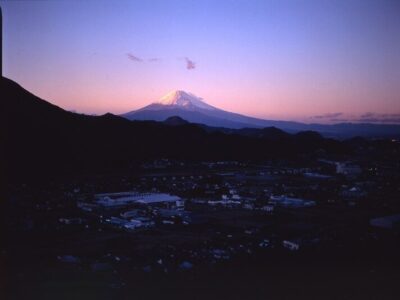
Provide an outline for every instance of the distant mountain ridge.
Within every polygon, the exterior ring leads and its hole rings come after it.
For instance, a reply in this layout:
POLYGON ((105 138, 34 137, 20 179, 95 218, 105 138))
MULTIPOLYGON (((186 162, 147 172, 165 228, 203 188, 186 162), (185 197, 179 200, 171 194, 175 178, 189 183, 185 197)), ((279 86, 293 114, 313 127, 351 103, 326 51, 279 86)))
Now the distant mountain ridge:
POLYGON ((189 124, 189 122, 177 116, 173 116, 168 118, 162 123, 172 126, 179 126, 189 124))
POLYGON ((144 120, 163 121, 168 118, 174 116, 178 116, 192 123, 199 123, 214 127, 223 127, 232 129, 253 128, 276 127, 288 132, 293 133, 301 131, 317 131, 326 137, 343 138, 350 138, 355 136, 374 137, 400 137, 400 125, 371 124, 342 123, 333 125, 315 124, 306 124, 298 122, 267 120, 250 117, 226 111, 212 106, 208 104, 202 99, 190 93, 179 90, 169 93, 165 96, 151 104, 140 109, 128 112, 120 116, 130 120, 144 120))

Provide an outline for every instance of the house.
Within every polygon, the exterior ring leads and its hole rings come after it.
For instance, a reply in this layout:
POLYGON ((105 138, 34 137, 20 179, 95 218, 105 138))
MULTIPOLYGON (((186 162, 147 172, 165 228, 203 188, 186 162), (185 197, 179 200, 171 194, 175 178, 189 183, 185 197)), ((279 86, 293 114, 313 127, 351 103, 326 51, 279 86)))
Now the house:
POLYGON ((150 218, 144 217, 137 217, 133 219, 130 219, 130 222, 140 222, 136 228, 141 227, 145 228, 149 228, 155 226, 155 222, 150 218))
POLYGON ((125 219, 133 218, 141 216, 144 214, 143 210, 139 209, 134 209, 125 212, 121 212, 120 216, 125 219))
POLYGON ((271 242, 267 239, 263 239, 259 244, 260 249, 261 248, 265 248, 269 247, 270 243, 271 242))
POLYGON ((314 172, 306 172, 303 174, 305 178, 306 177, 316 179, 328 179, 332 178, 332 176, 324 174, 322 174, 314 172))
POLYGON ((193 268, 193 264, 187 261, 183 261, 179 266, 179 269, 184 270, 188 270, 193 268))
POLYGON ((288 249, 292 251, 296 251, 299 250, 300 247, 300 243, 294 241, 284 240, 282 244, 284 248, 288 249))
POLYGON ((137 228, 143 227, 143 226, 142 222, 138 220, 133 219, 129 221, 124 224, 123 223, 123 228, 130 230, 133 230, 137 228))
POLYGON ((117 193, 111 193, 95 194, 95 200, 98 205, 107 208, 112 208, 130 205, 133 204, 142 204, 154 206, 155 205, 162 205, 171 207, 175 207, 179 209, 184 208, 184 200, 177 196, 164 193, 149 193, 127 192, 121 192, 117 193))
POLYGON ((59 218, 59 222, 66 225, 79 225, 83 223, 84 221, 83 219, 79 218, 59 218))
POLYGON ((243 208, 249 210, 253 210, 254 208, 254 204, 252 203, 246 202, 248 203, 244 203, 243 206, 243 208))
POLYGON ((163 219, 162 224, 170 225, 174 225, 176 223, 174 221, 170 220, 164 220, 163 219))
POLYGON ((352 198, 352 199, 365 197, 367 194, 367 192, 363 190, 359 187, 358 186, 354 186, 350 188, 343 188, 341 192, 340 191, 340 196, 344 197, 345 198, 352 198))
POLYGON ((78 257, 71 255, 61 255, 56 258, 61 262, 65 263, 78 264, 81 262, 81 259, 78 257))
POLYGON ((174 219, 176 218, 182 220, 182 222, 185 222, 190 223, 191 221, 190 215, 188 212, 180 210, 166 209, 158 209, 157 212, 158 216, 159 216, 164 219, 169 219, 167 220, 173 221, 170 219, 174 219))
POLYGON ((240 200, 241 198, 238 194, 234 194, 233 196, 232 194, 232 199, 235 200, 240 200))
POLYGON ((336 165, 336 172, 337 174, 341 174, 347 177, 353 178, 356 177, 362 173, 362 171, 361 167, 355 164, 350 163, 346 162, 337 162, 336 165))
POLYGON ((306 207, 315 206, 317 202, 310 200, 304 200, 304 199, 288 197, 284 195, 279 195, 281 196, 271 196, 269 201, 270 203, 278 206, 287 207, 299 208, 300 207, 306 207))
POLYGON ((106 219, 105 218, 104 222, 112 225, 121 226, 121 227, 128 223, 130 221, 127 221, 127 220, 115 217, 111 217, 106 219))
POLYGON ((82 210, 87 212, 91 212, 99 207, 96 204, 84 202, 77 202, 77 207, 82 210))
POLYGON ((370 222, 369 222, 371 226, 380 228, 389 229, 400 228, 400 214, 396 214, 398 215, 393 215, 382 217, 370 219, 370 222))
POLYGON ((226 260, 230 259, 230 256, 228 252, 222 249, 212 249, 210 252, 213 258, 220 260, 222 259, 226 260))
POLYGON ((111 218, 105 220, 105 223, 112 225, 121 229, 132 230, 139 228, 148 227, 150 227, 154 225, 154 221, 152 224, 150 219, 143 222, 139 219, 135 219, 127 220, 115 217, 111 217, 111 218))
POLYGON ((272 205, 266 205, 262 207, 261 206, 261 210, 266 212, 268 213, 272 213, 274 210, 274 206, 272 205))
POLYGON ((228 200, 209 200, 207 203, 212 206, 217 206, 231 207, 241 205, 241 203, 240 201, 228 200))

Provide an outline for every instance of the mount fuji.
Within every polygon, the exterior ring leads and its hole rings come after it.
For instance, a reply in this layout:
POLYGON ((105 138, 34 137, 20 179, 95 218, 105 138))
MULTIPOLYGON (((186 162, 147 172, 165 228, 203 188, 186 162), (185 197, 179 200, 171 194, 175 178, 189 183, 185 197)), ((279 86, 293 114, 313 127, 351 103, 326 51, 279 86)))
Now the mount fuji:
POLYGON ((276 127, 289 133, 296 133, 300 131, 316 131, 326 137, 341 138, 350 138, 355 136, 372 137, 400 137, 400 125, 390 124, 349 123, 341 123, 329 125, 316 123, 310 124, 288 121, 264 120, 226 111, 207 104, 203 99, 192 94, 181 90, 177 90, 169 93, 157 101, 140 109, 119 115, 129 120, 142 120, 163 121, 171 117, 179 117, 191 123, 198 123, 212 127, 221 127, 231 129, 254 128, 276 127))
POLYGON ((223 127, 236 129, 248 127, 259 128, 274 126, 291 131, 300 131, 303 124, 294 122, 265 120, 246 116, 226 111, 207 104, 203 99, 192 94, 181 90, 176 90, 169 93, 157 101, 140 109, 123 114, 121 116, 130 120, 146 120, 163 121, 168 118, 174 116, 178 116, 192 123, 199 123, 215 127, 223 127))

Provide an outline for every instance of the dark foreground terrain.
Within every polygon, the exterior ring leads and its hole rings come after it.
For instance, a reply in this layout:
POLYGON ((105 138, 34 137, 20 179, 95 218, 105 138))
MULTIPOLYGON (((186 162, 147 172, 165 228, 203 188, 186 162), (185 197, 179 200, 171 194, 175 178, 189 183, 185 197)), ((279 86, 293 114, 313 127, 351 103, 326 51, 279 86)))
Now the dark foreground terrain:
MULTIPOLYGON (((300 168, 283 166, 235 165, 207 167, 200 165, 172 166, 161 169, 146 165, 140 174, 99 176, 69 183, 61 182, 16 185, 11 189, 12 195, 5 202, 2 218, 4 233, 2 247, 2 282, 5 299, 218 299, 222 297, 237 299, 398 299, 400 227, 384 228, 373 226, 370 220, 400 211, 397 196, 399 175, 360 175, 355 179, 333 174, 328 178, 311 178, 302 174, 291 174, 300 168), (184 219, 152 216, 157 209, 134 205, 115 208, 99 207, 92 211, 84 211, 76 205, 81 201, 93 203, 92 196, 94 192, 157 189, 186 199, 184 212, 191 217, 184 219), (156 221, 153 227, 128 230, 105 223, 103 219, 139 208, 156 221), (315 205, 308 207, 285 207, 274 203, 272 212, 261 209, 273 199, 267 193, 278 194, 284 190, 293 190, 297 195, 315 200, 315 205), (363 185, 368 194, 363 193, 346 195, 344 187, 369 182, 374 177, 376 182, 368 187, 363 185), (213 203, 229 192, 235 190, 236 195, 243 195, 239 201, 213 203), (290 241, 300 246, 296 250, 285 247, 284 241, 290 241)), ((313 166, 315 171, 322 166, 313 166)))

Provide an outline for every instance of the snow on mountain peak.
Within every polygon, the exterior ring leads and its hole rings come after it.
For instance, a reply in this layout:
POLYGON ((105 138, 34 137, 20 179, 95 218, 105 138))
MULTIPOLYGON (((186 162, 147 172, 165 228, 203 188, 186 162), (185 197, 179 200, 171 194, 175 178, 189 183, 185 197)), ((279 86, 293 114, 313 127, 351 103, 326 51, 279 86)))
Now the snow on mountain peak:
POLYGON ((190 93, 180 90, 174 90, 162 97, 157 103, 159 104, 171 106, 177 106, 189 109, 200 108, 202 109, 215 110, 214 106, 209 105, 203 101, 203 99, 196 96, 190 93))

